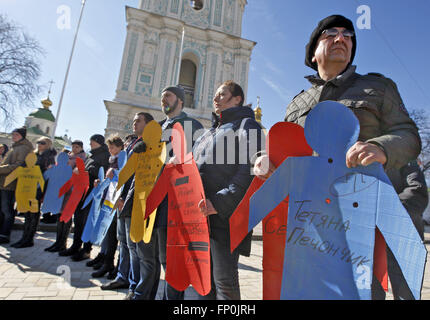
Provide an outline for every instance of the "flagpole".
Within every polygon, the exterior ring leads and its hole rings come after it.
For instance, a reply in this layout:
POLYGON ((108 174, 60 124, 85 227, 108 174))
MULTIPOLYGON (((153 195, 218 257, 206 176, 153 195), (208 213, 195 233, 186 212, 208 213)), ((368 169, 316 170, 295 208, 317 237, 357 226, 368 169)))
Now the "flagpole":
POLYGON ((180 48, 178 64, 177 75, 176 81, 176 85, 178 85, 179 84, 180 74, 182 58, 184 42, 185 32, 185 27, 183 27, 182 34, 181 44, 180 48))
POLYGON ((59 120, 59 116, 61 108, 65 90, 71 65, 72 60, 75 47, 79 30, 83 14, 86 1, 87 0, 82 0, 81 4, 82 4, 81 8, 80 15, 77 27, 75 34, 73 43, 70 55, 66 72, 64 80, 60 98, 56 116, 54 126, 51 137, 53 142, 54 142, 57 125, 59 120))

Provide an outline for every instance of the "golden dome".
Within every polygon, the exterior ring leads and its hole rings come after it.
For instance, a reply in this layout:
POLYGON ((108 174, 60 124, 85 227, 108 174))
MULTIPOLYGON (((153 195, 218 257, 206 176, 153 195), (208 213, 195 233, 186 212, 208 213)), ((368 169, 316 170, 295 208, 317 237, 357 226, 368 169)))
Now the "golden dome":
POLYGON ((45 109, 49 109, 49 107, 51 107, 53 103, 52 102, 49 98, 49 95, 47 98, 41 101, 42 104, 45 109))
POLYGON ((260 106, 260 97, 257 97, 257 107, 253 110, 255 114, 255 117, 256 121, 261 122, 262 116, 262 110, 260 106))

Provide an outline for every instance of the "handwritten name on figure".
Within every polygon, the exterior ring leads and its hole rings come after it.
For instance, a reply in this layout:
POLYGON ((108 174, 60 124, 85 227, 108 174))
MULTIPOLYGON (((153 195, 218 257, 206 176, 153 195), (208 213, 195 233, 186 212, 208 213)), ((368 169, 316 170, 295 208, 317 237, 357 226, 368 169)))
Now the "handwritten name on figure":
MULTIPOLYGON (((312 248, 322 254, 331 254, 332 257, 337 257, 344 262, 353 264, 362 265, 371 261, 365 256, 359 256, 345 247, 340 247, 328 240, 322 241, 305 235, 305 228, 299 227, 295 227, 286 241, 290 244, 304 246, 312 248)), ((313 202, 309 200, 305 200, 301 201, 294 201, 300 204, 298 209, 294 216, 295 220, 303 223, 310 225, 312 224, 315 228, 322 228, 340 232, 346 232, 350 230, 350 220, 342 221, 342 218, 338 218, 318 212, 309 211, 304 211, 303 208, 305 204, 310 204, 313 202)))

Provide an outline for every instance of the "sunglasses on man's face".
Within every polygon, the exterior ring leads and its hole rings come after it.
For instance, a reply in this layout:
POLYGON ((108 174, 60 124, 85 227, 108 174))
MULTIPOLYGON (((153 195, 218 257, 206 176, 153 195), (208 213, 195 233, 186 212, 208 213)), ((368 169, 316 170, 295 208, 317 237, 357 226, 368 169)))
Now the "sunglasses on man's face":
POLYGON ((37 143, 37 144, 44 145, 46 145, 46 142, 44 141, 40 141, 38 142, 37 143))
POLYGON ((339 35, 339 33, 343 33, 342 34, 345 39, 349 39, 353 37, 355 33, 353 32, 355 31, 348 30, 346 29, 342 31, 337 30, 339 29, 334 28, 330 28, 323 31, 322 34, 324 34, 328 37, 335 37, 339 35))

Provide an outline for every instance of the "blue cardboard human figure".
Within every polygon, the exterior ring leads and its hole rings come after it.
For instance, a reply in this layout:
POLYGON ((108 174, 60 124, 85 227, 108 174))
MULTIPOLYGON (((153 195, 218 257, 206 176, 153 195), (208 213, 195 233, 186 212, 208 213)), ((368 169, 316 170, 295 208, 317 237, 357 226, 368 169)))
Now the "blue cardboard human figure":
POLYGON ((90 202, 92 202, 86 223, 81 238, 83 242, 92 242, 92 235, 96 226, 100 210, 102 198, 104 193, 106 189, 109 185, 110 181, 104 177, 104 171, 103 166, 99 168, 98 178, 99 182, 97 186, 93 188, 91 192, 86 198, 82 208, 84 208, 89 205, 90 202))
POLYGON ((121 151, 118 156, 118 163, 119 169, 114 171, 114 175, 113 179, 107 178, 104 177, 104 171, 102 167, 99 170, 99 174, 98 178, 100 182, 87 198, 83 206, 83 208, 87 206, 93 200, 90 210, 84 230, 81 239, 85 242, 90 242, 97 245, 100 245, 104 238, 113 220, 114 214, 114 206, 115 202, 113 198, 117 198, 115 195, 111 195, 107 190, 113 190, 118 197, 121 193, 121 190, 116 191, 116 186, 118 179, 118 173, 125 164, 127 160, 127 156, 125 151, 121 151), (107 200, 107 193, 111 196, 107 200))
POLYGON ((64 196, 59 197, 59 191, 62 186, 71 178, 72 174, 72 168, 67 163, 69 158, 66 153, 61 152, 57 158, 57 164, 46 170, 43 175, 45 180, 49 180, 46 191, 44 196, 44 200, 41 207, 41 212, 45 213, 49 212, 53 214, 57 214, 61 212, 64 196))
POLYGON ((332 101, 326 101, 317 105, 309 114, 306 120, 305 135, 308 143, 319 155, 311 157, 291 157, 285 160, 250 200, 249 231, 253 228, 289 194, 289 209, 281 295, 281 299, 371 299, 371 285, 373 274, 373 260, 375 237, 375 227, 379 229, 398 262, 409 287, 415 298, 420 300, 420 295, 427 252, 407 212, 401 203, 381 164, 375 163, 366 167, 346 168, 346 152, 357 140, 359 133, 359 122, 352 112, 343 105, 332 101))

